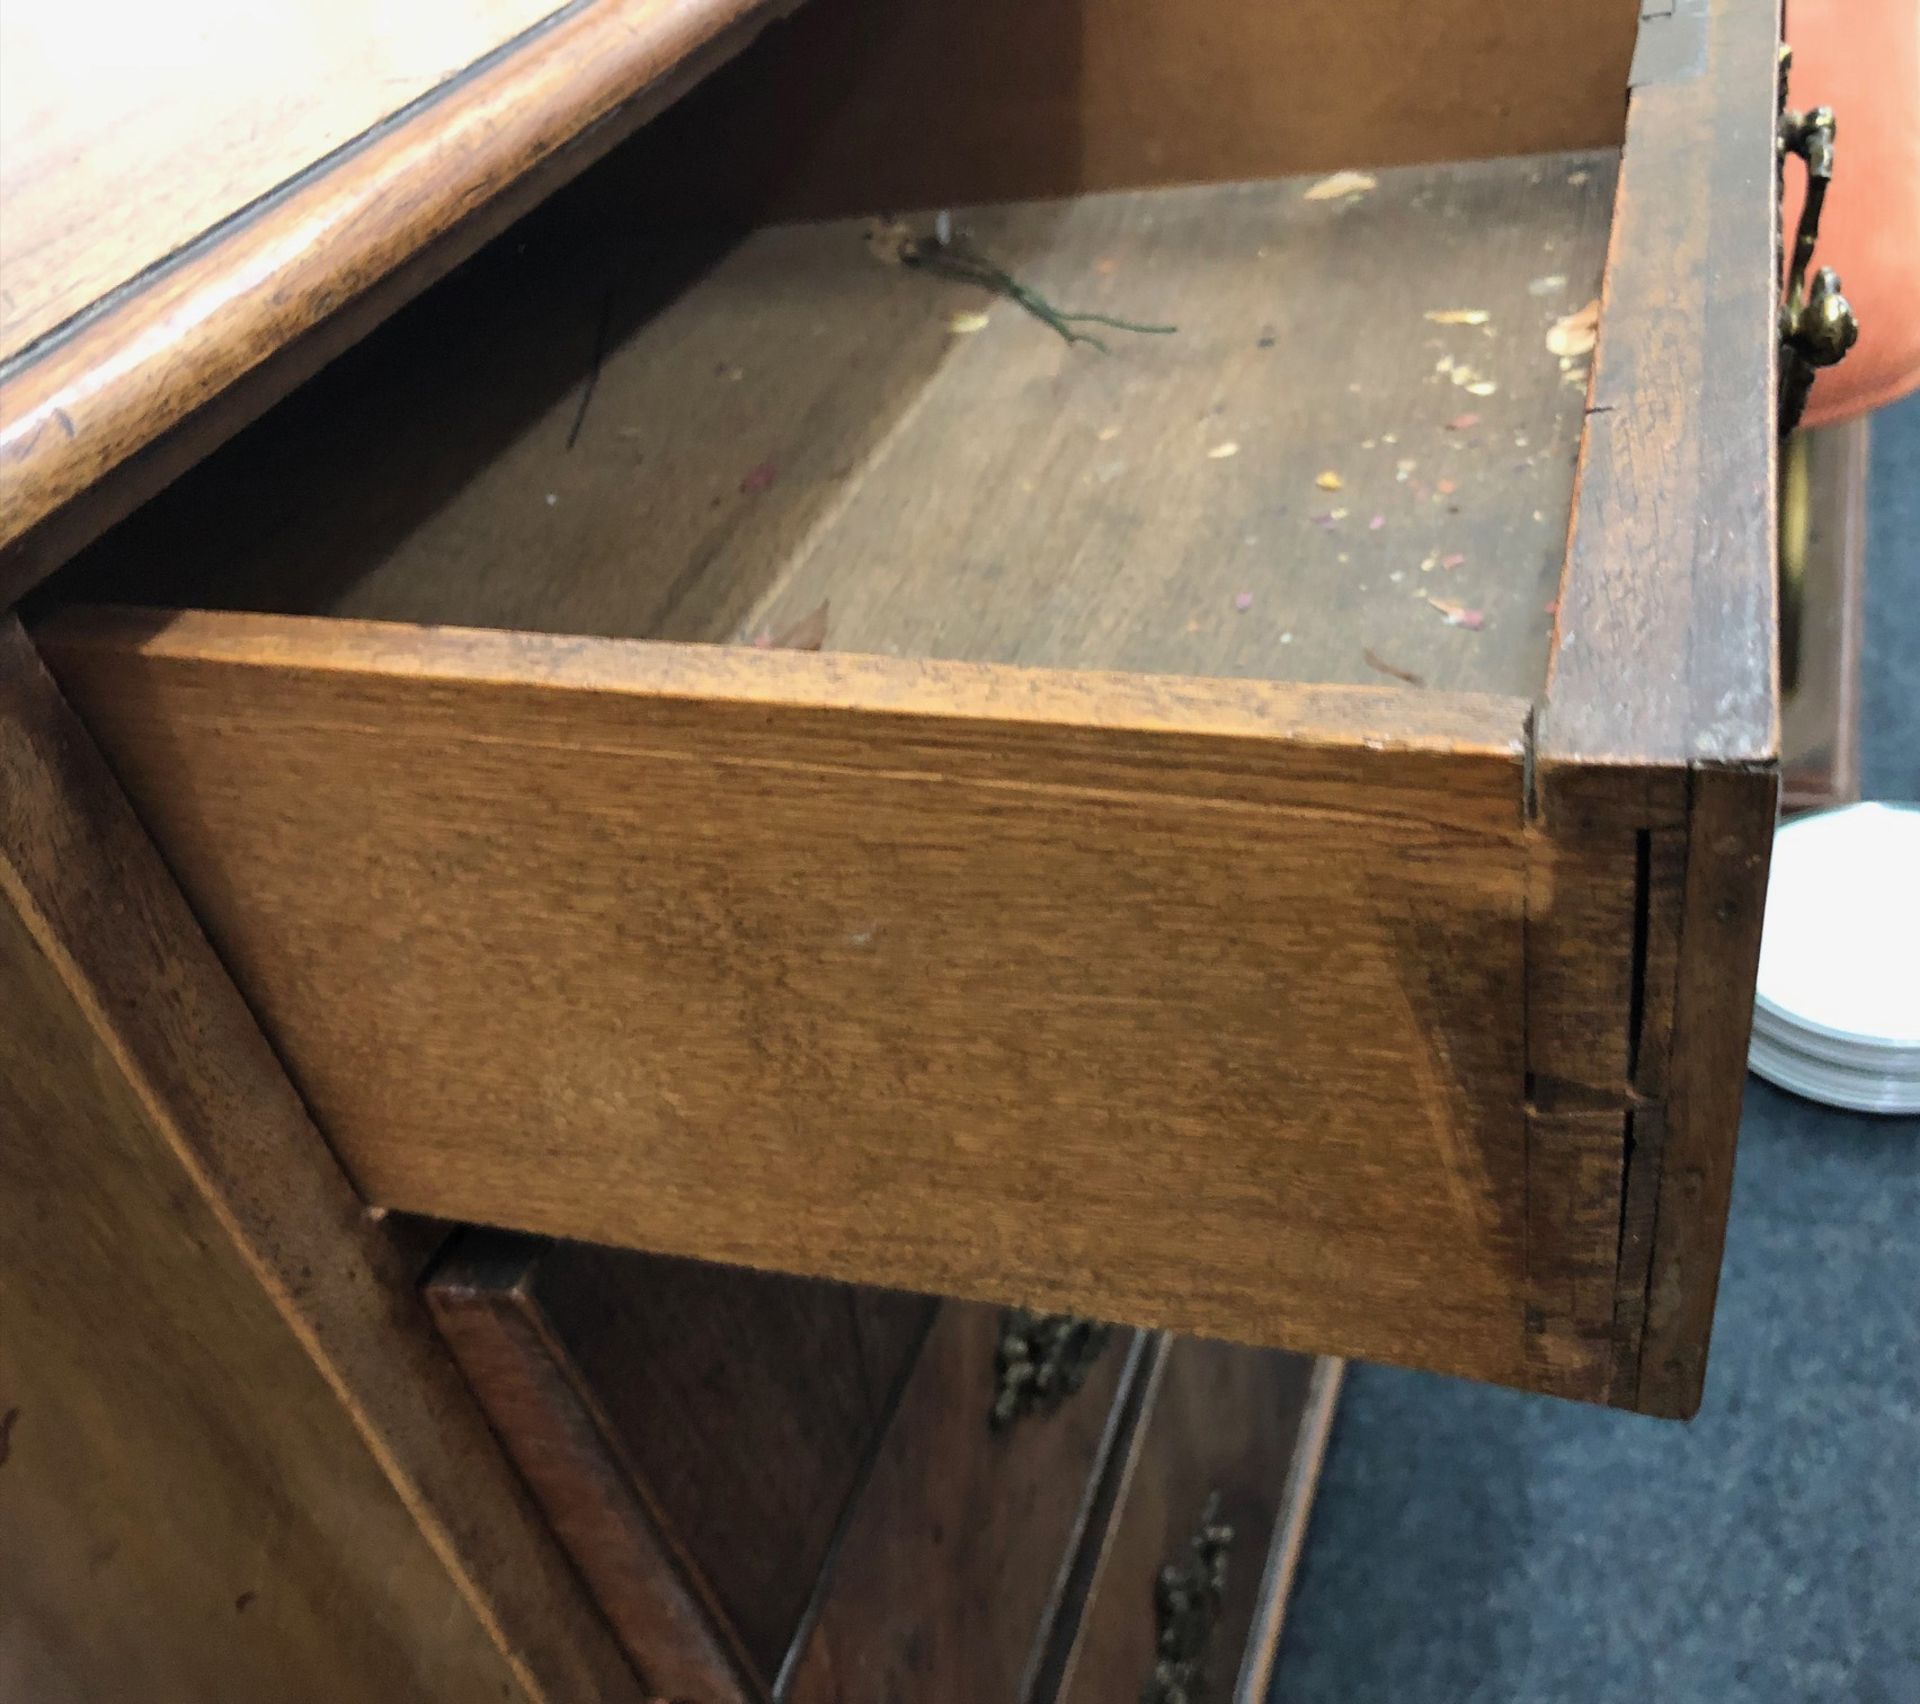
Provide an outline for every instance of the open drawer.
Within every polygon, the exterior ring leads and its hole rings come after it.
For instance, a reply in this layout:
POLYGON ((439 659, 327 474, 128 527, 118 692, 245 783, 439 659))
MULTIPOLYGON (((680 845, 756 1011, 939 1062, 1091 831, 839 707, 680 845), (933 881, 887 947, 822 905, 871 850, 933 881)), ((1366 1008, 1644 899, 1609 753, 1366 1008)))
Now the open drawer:
POLYGON ((819 0, 146 508, 52 583, 36 632, 359 1188, 373 1204, 598 1242, 1418 1365, 1664 1413, 1698 1402, 1725 1213, 1773 799, 1774 12, 1768 3, 1579 6, 1584 33, 1526 48, 1534 7, 1024 7, 1000 36, 953 0, 885 11, 819 0), (982 255, 1072 329, 926 263, 982 255))

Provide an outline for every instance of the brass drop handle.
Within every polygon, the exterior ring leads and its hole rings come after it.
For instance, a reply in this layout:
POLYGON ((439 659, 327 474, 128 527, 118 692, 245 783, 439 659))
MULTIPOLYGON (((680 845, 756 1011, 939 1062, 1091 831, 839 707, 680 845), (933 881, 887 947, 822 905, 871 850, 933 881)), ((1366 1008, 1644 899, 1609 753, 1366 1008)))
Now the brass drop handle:
POLYGON ((1049 1414, 1080 1389, 1111 1339, 1110 1325, 1066 1314, 1043 1314, 1024 1309, 1008 1309, 1003 1316, 995 1360, 995 1388, 989 1416, 991 1429, 1001 1430, 1024 1416, 1049 1414))
POLYGON ((1229 1554, 1234 1538, 1233 1528, 1219 1519, 1220 1497, 1217 1491, 1209 1496, 1185 1556, 1163 1565, 1155 1582, 1156 1665, 1141 1695, 1141 1704, 1204 1704, 1205 1666, 1209 1644, 1220 1614, 1228 1579, 1229 1554))
POLYGON ((1838 364, 1859 336, 1857 318, 1843 293, 1839 277, 1831 267, 1820 267, 1808 278, 1826 195, 1834 169, 1836 123, 1832 108, 1821 106, 1802 113, 1785 105, 1792 50, 1782 47, 1780 69, 1780 109, 1777 137, 1777 169, 1782 189, 1787 158, 1802 159, 1807 173, 1807 188, 1795 237, 1787 283, 1779 312, 1780 362, 1779 366, 1778 431, 1783 438, 1799 425, 1818 369, 1838 364))

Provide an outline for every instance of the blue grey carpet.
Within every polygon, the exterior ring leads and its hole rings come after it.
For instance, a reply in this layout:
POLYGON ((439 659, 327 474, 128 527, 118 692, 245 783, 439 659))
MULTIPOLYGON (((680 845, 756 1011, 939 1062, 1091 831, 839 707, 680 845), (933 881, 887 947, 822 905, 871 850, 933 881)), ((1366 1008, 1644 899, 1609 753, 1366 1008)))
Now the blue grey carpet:
MULTIPOLYGON (((1920 1704, 1920 1119, 1880 1120, 1819 1108, 1749 1080, 1715 1337, 1702 1415, 1686 1427, 1397 1370, 1355 1366, 1339 1413, 1275 1677, 1274 1704, 1920 1704)), ((1920 799, 1920 397, 1878 416, 1870 487, 1869 590, 1863 697, 1863 775, 1867 797, 1920 799)))

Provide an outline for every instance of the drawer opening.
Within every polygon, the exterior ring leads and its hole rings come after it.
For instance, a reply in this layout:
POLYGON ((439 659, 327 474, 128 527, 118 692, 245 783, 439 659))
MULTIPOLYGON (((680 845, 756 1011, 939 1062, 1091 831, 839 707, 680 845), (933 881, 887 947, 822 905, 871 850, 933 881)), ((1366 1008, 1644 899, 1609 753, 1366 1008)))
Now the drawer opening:
POLYGON ((36 636, 359 1191, 383 1208, 623 1247, 1423 1366, 1672 1413, 1697 1402, 1733 1117, 1681 1068, 1737 1087, 1740 1039, 1706 993, 1715 941, 1746 953, 1767 827, 1776 44, 1771 13, 1728 1, 1649 17, 1622 144, 1631 9, 1423 6, 1045 4, 973 42, 956 0, 893 9, 951 59, 950 75, 902 76, 887 37, 788 34, 867 15, 867 0, 819 0, 117 528, 46 590, 57 611, 36 636), (937 235, 941 216, 1059 309, 1178 327, 1073 347, 1015 300, 876 256, 870 220, 937 235), (824 611, 821 657, 758 649, 824 611), (1548 332, 1604 296, 1597 368, 1583 328, 1548 332), (1355 42, 1401 32, 1369 84, 1355 42))
MULTIPOLYGON (((1549 329, 1599 296, 1619 152, 1613 144, 1489 158, 1416 157, 1488 145, 1444 112, 1381 115, 1376 134, 1289 123, 1244 144, 1131 155, 1107 106, 1117 70, 1055 63, 1088 7, 1037 6, 1029 35, 1074 99, 1005 71, 989 118, 980 74, 963 91, 937 79, 939 122, 905 131, 887 89, 938 40, 954 54, 952 6, 931 5, 917 32, 887 34, 864 7, 823 0, 567 190, 108 536, 57 584, 62 597, 613 637, 740 644, 818 640, 830 651, 1199 676, 1471 689, 1534 699, 1543 682, 1584 419, 1587 358, 1550 349, 1549 329), (1163 334, 1080 320, 1077 345, 1010 296, 897 260, 903 238, 947 262, 940 231, 1058 310, 1175 328, 1163 334), (900 203, 888 195, 978 188, 1024 190, 1027 199, 900 203), (796 161, 779 172, 765 114, 785 114, 796 161), (819 91, 807 71, 852 41, 861 49, 819 91), (1228 181, 1161 180, 1266 166, 1228 181)), ((1365 70, 1323 43, 1349 85, 1365 70)), ((1557 139, 1522 118, 1519 141, 1557 139)))

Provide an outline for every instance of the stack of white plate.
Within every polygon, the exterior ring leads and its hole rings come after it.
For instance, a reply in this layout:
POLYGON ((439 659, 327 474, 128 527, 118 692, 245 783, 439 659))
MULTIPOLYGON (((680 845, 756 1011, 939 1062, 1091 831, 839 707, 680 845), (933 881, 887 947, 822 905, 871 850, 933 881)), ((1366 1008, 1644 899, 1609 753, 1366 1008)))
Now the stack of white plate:
POLYGON ((1829 1104, 1867 1112, 1920 1113, 1920 807, 1867 803, 1810 814, 1785 822, 1776 833, 1764 925, 1749 1065, 1756 1073, 1791 1091, 1829 1104))

